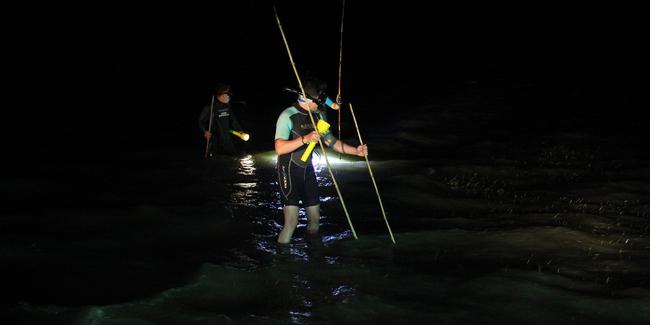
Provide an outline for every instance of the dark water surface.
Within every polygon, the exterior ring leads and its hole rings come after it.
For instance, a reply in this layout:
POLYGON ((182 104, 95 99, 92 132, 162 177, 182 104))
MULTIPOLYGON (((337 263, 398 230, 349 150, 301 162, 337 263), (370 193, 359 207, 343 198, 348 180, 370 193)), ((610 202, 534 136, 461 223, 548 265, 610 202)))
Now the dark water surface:
POLYGON ((47 159, 14 168, 30 172, 9 175, 2 183, 2 194, 7 201, 0 219, 0 266, 2 273, 2 313, 9 324, 76 324, 381 323, 504 324, 648 324, 650 320, 650 161, 648 136, 632 126, 582 123, 554 116, 528 119, 529 123, 509 123, 516 110, 431 106, 410 109, 410 114, 395 113, 390 122, 369 120, 365 140, 371 148, 371 162, 397 244, 391 243, 363 160, 329 156, 359 239, 354 241, 326 167, 318 165, 322 199, 321 236, 306 236, 304 213, 290 249, 278 251, 275 242, 283 220, 275 173, 275 157, 269 140, 239 157, 222 157, 210 161, 188 158, 143 153, 100 160, 47 159), (544 123, 562 120, 551 127, 544 123))

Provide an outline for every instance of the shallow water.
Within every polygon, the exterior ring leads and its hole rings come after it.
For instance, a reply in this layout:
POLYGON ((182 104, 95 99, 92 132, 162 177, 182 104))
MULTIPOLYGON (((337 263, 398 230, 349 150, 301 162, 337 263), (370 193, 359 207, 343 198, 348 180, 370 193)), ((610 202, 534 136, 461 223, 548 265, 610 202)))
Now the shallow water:
POLYGON ((12 176, 3 183, 2 193, 13 202, 2 209, 0 257, 3 277, 2 314, 12 323, 84 324, 345 323, 400 323, 417 321, 430 323, 643 324, 650 322, 650 170, 647 137, 598 135, 590 129, 504 132, 493 126, 504 123, 499 112, 472 113, 461 108, 425 107, 430 119, 400 118, 398 123, 366 136, 371 148, 371 163, 397 244, 392 244, 363 160, 329 156, 359 240, 354 240, 326 167, 322 163, 317 167, 322 199, 321 236, 306 236, 304 212, 290 248, 277 250, 275 242, 283 220, 272 151, 256 150, 239 157, 223 157, 213 160, 161 160, 149 157, 105 162, 54 163, 31 166, 32 176, 12 176))

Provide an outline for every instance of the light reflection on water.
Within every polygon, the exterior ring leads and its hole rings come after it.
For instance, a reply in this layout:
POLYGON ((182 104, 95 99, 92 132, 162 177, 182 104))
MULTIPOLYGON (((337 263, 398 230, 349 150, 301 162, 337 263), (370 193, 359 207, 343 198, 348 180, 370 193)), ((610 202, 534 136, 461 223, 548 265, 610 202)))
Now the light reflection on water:
POLYGON ((327 202, 333 200, 334 200, 337 198, 333 196, 321 196, 321 202, 327 202))
POLYGON ((232 185, 237 186, 246 189, 254 188, 257 187, 257 183, 235 183, 232 185))
POLYGON ((245 177, 246 182, 236 182, 232 184, 232 188, 230 202, 229 202, 231 206, 239 207, 243 206, 254 207, 258 206, 257 201, 260 196, 258 189, 258 185, 259 181, 256 177, 256 162, 254 156, 250 155, 245 156, 240 158, 238 162, 237 174, 245 177))
POLYGON ((290 311, 291 319, 292 323, 301 324, 303 323, 305 318, 307 318, 311 317, 311 312, 305 311, 290 311))
POLYGON ((326 245, 330 245, 338 241, 351 238, 352 234, 351 230, 347 229, 337 233, 332 233, 327 235, 323 235, 323 244, 326 245))
MULTIPOLYGON (((277 181, 275 177, 275 162, 278 156, 268 153, 262 153, 254 156, 247 155, 239 159, 239 163, 237 171, 241 178, 231 186, 230 205, 237 209, 236 214, 240 215, 246 214, 252 224, 258 225, 261 233, 252 234, 256 241, 255 247, 262 251, 275 253, 275 239, 267 242, 272 232, 275 238, 282 228, 283 217, 281 212, 283 208, 277 181), (257 172, 257 162, 262 164, 265 170, 272 171, 272 175, 265 175, 261 177, 257 172), (271 176, 273 180, 264 182, 259 179, 265 176, 271 176), (281 211, 279 213, 272 211, 281 211)), ((330 175, 324 170, 325 164, 321 154, 313 157, 320 187, 332 186, 330 175)), ((336 241, 351 238, 351 231, 344 230, 337 233, 329 233, 322 238, 323 244, 330 244, 336 241)), ((307 217, 305 211, 302 207, 299 211, 299 222, 293 242, 301 243, 302 239, 298 237, 298 232, 305 231, 307 224, 307 217)), ((352 163, 328 155, 331 165, 352 163)), ((327 202, 338 199, 335 196, 321 195, 321 202, 327 202)), ((327 222, 328 216, 321 214, 321 225, 327 222)), ((301 250, 294 250, 297 256, 306 256, 301 250)))
MULTIPOLYGON (((304 236, 304 211, 291 248, 284 254, 278 253, 276 239, 282 225, 282 208, 274 166, 269 155, 227 160, 228 166, 219 165, 217 182, 226 181, 227 193, 219 185, 218 202, 231 203, 236 220, 230 220, 217 232, 198 233, 206 224, 201 220, 178 238, 193 246, 170 250, 173 256, 192 261, 204 260, 200 254, 219 255, 212 262, 224 264, 229 269, 202 273, 203 281, 186 289, 165 292, 153 304, 134 308, 118 306, 120 315, 167 314, 169 307, 188 314, 187 322, 195 321, 197 310, 205 311, 208 303, 225 301, 226 309, 241 303, 243 310, 253 313, 268 300, 276 299, 271 310, 259 311, 261 321, 293 321, 304 323, 326 323, 332 317, 332 321, 385 319, 414 312, 406 321, 443 319, 465 321, 474 316, 494 315, 493 319, 518 320, 517 316, 508 315, 498 301, 521 301, 519 315, 526 313, 537 315, 554 309, 561 323, 571 322, 572 316, 599 312, 612 303, 609 315, 637 314, 647 295, 647 275, 642 264, 647 259, 646 231, 623 225, 619 228, 629 234, 613 231, 629 212, 627 203, 610 203, 607 189, 589 196, 602 195, 605 211, 589 212, 599 207, 565 195, 547 175, 564 175, 564 168, 520 169, 519 164, 511 161, 486 166, 462 165, 437 166, 433 163, 408 162, 379 165, 378 172, 398 173, 390 179, 395 207, 403 207, 402 224, 407 231, 395 250, 385 248, 385 235, 362 238, 366 224, 361 221, 360 242, 352 241, 338 202, 329 202, 324 209, 321 242, 325 249, 316 249, 304 236), (539 191, 549 195, 532 203, 509 202, 508 194, 535 188, 537 178, 543 180, 539 191), (204 239, 230 231, 238 235, 225 237, 227 249, 204 239), (268 280, 281 280, 277 297, 258 284, 268 280), (498 198, 480 196, 481 190, 493 191, 493 184, 506 189, 498 198), (232 291, 212 289, 223 279, 233 279, 232 291), (516 209, 512 217, 503 216, 503 209, 512 207, 516 209), (196 250, 194 243, 209 246, 206 254, 196 250), (409 207, 414 198, 432 201, 409 207), (434 310, 434 314, 423 313, 427 306, 434 310), (467 306, 475 307, 479 312, 467 311, 467 306), (638 277, 625 277, 628 271, 638 277), (630 294, 617 290, 629 288, 630 294), (544 304, 552 300, 562 304, 544 304), (446 179, 454 179, 453 184, 447 184, 446 179)), ((604 170, 607 176, 584 180, 583 194, 592 193, 600 178, 606 180, 603 187, 614 186, 627 189, 610 194, 636 199, 626 191, 644 192, 644 187, 626 182, 607 184, 617 176, 608 166, 593 173, 600 175, 604 170)), ((347 190, 352 178, 341 177, 344 195, 351 192, 350 207, 366 197, 347 190)), ((596 318, 579 318, 576 323, 617 323, 614 315, 601 322, 593 322, 596 318)), ((321 198, 324 203, 338 198, 330 186, 321 198)), ((45 307, 35 311, 51 315, 65 309, 45 307)), ((219 310, 237 320, 239 311, 219 310)), ((572 182, 569 188, 579 193, 581 183, 572 182)), ((363 169, 356 177, 368 183, 363 169)), ((648 207, 637 205, 645 218, 648 207)), ((327 170, 319 169, 322 175, 329 177, 327 170)), ((168 265, 166 260, 151 266, 168 265)), ((629 179, 635 168, 624 174, 629 179)), ((195 208, 187 206, 188 216, 195 208)), ((563 189, 564 179, 556 184, 563 189)))
POLYGON ((333 186, 333 182, 331 180, 330 176, 327 171, 316 171, 316 177, 319 187, 328 187, 333 186))
MULTIPOLYGON (((322 235, 316 238, 306 238, 307 216, 304 209, 299 209, 299 223, 290 246, 285 248, 277 246, 277 237, 282 228, 283 218, 281 197, 275 171, 275 157, 264 153, 253 156, 248 155, 239 159, 236 169, 236 180, 230 184, 230 199, 229 204, 233 209, 233 215, 251 226, 250 247, 238 249, 230 254, 234 259, 227 264, 231 267, 239 267, 243 270, 251 270, 268 265, 269 259, 278 263, 289 263, 290 268, 307 269, 299 272, 289 285, 303 298, 299 304, 287 311, 289 319, 295 323, 307 323, 312 317, 313 301, 305 296, 315 295, 320 300, 340 300, 355 294, 354 290, 346 283, 329 283, 324 286, 312 278, 312 272, 325 266, 339 264, 339 257, 326 254, 322 249, 338 241, 350 239, 352 235, 350 230, 329 226, 327 213, 321 214, 321 225, 325 225, 322 235)), ((321 157, 315 157, 315 167, 319 187, 323 189, 333 186, 325 164, 321 157)), ((336 200, 337 196, 321 195, 321 202, 336 200)), ((345 163, 337 158, 330 157, 330 164, 345 163)))
POLYGON ((339 258, 334 256, 325 256, 324 259, 325 263, 331 265, 337 263, 337 262, 339 258))
POLYGON ((255 247, 257 250, 268 253, 274 255, 277 253, 277 248, 276 250, 277 245, 275 241, 275 239, 262 238, 254 240, 255 247))
MULTIPOLYGON (((331 166, 353 164, 356 162, 348 160, 344 157, 339 158, 338 154, 328 153, 327 156, 327 160, 331 166)), ((315 167, 320 171, 321 169, 326 168, 326 160, 321 153, 313 156, 312 161, 315 167)))
MULTIPOLYGON (((327 155, 327 159, 331 166, 343 165, 354 164, 358 161, 349 160, 344 156, 339 159, 338 154, 329 152, 327 155)), ((312 156, 312 162, 316 170, 319 171, 326 167, 326 161, 322 154, 320 154, 318 150, 314 152, 317 153, 312 156)), ((269 152, 258 155, 259 158, 267 161, 271 164, 275 165, 277 162, 277 156, 272 152, 269 152)))
POLYGON ((334 296, 344 295, 348 295, 354 292, 356 290, 350 286, 346 285, 342 285, 333 289, 331 294, 334 296))
POLYGON ((250 176, 254 175, 256 170, 255 165, 255 157, 251 155, 247 155, 239 159, 239 168, 238 173, 242 175, 245 175, 250 176))

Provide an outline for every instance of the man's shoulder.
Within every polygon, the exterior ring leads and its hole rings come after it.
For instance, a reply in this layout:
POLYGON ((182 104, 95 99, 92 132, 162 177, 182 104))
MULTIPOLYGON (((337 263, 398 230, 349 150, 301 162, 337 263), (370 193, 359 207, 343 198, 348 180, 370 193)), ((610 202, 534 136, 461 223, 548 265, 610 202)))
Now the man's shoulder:
POLYGON ((286 117, 290 117, 295 114, 300 112, 293 106, 290 106, 288 107, 282 111, 279 117, 279 118, 286 117))

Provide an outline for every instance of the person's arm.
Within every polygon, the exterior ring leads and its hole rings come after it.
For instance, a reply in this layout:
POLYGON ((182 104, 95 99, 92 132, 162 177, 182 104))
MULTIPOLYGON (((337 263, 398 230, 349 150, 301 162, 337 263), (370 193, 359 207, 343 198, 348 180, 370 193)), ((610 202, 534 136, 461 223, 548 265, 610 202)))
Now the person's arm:
POLYGON ((362 157, 368 154, 366 145, 362 145, 355 147, 349 145, 336 138, 329 129, 323 136, 324 142, 327 146, 332 148, 335 151, 341 153, 352 155, 360 156, 362 157))
POLYGON ((293 126, 293 124, 288 114, 283 112, 279 117, 276 123, 275 146, 275 150, 278 155, 280 155, 292 152, 312 141, 318 141, 319 135, 314 131, 304 136, 289 140, 293 126))
POLYGON ((330 146, 334 151, 351 155, 354 155, 362 157, 367 155, 368 154, 367 145, 361 145, 357 147, 354 147, 347 144, 337 139, 334 145, 330 146))
POLYGON ((287 154, 285 153, 290 153, 311 142, 314 141, 314 142, 318 141, 319 136, 316 131, 312 131, 312 132, 302 137, 290 140, 280 139, 275 139, 275 150, 278 155, 287 154))
POLYGON ((368 146, 364 145, 356 147, 354 147, 338 139, 328 130, 323 136, 323 143, 334 150, 334 151, 346 154, 351 155, 362 157, 368 155, 368 146))

